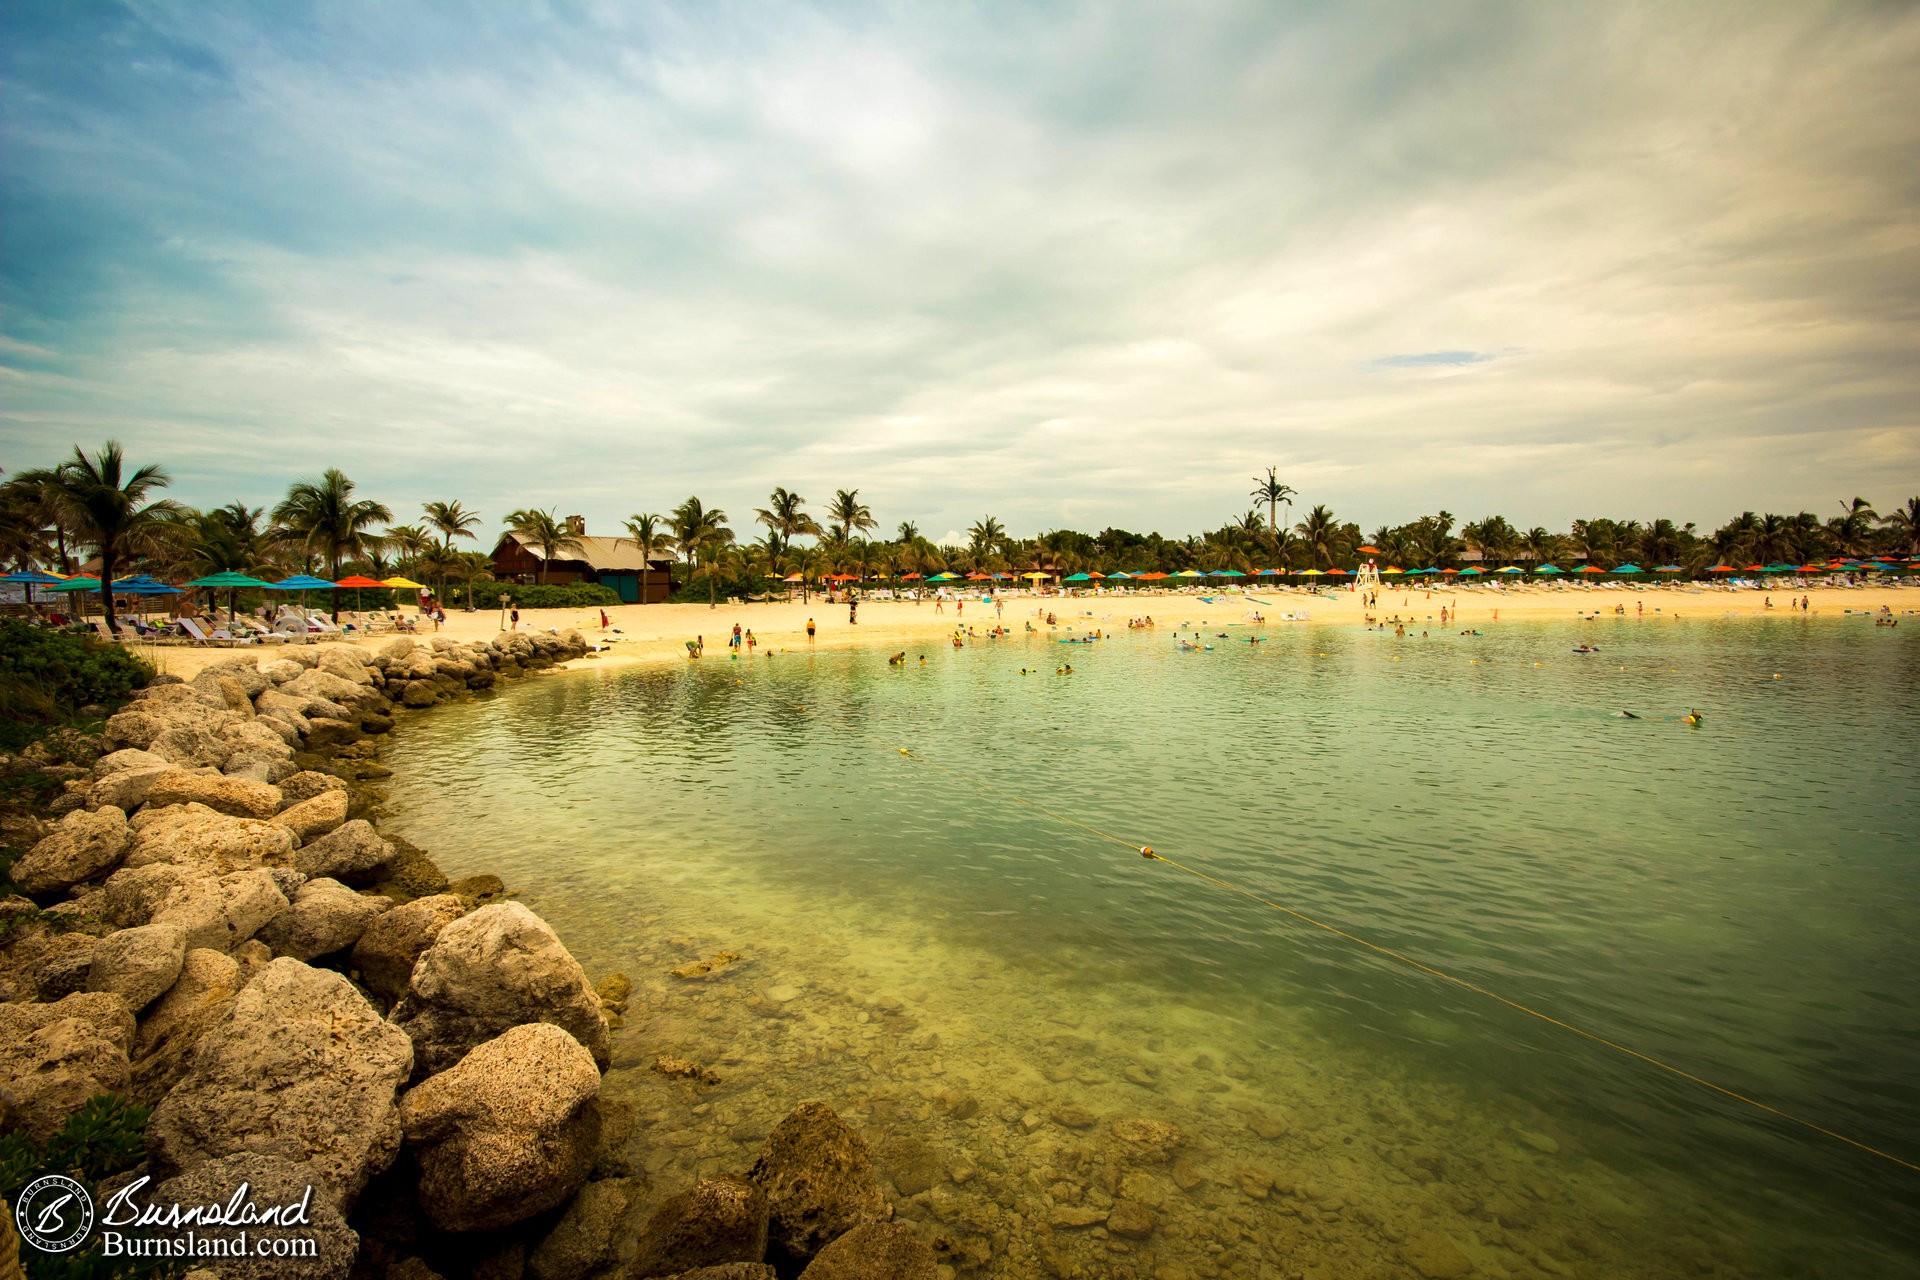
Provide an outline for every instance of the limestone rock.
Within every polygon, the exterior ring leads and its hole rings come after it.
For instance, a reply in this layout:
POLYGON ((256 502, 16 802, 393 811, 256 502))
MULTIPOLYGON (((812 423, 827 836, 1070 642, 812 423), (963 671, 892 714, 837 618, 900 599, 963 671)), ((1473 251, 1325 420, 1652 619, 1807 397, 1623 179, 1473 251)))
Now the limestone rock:
POLYGON ((45 1142, 91 1097, 100 1093, 126 1093, 131 1073, 127 1055, 135 1026, 125 1001, 113 993, 76 993, 50 1004, 0 1004, 0 1093, 7 1098, 0 1129, 22 1132, 35 1142, 45 1142))
POLYGON ((1412 1235, 1402 1247, 1401 1252, 1405 1261, 1426 1280, 1461 1280, 1472 1273, 1472 1262, 1460 1247, 1444 1235, 1430 1231, 1421 1231, 1412 1235))
POLYGON ((226 1017, 241 984, 241 968, 232 957, 206 947, 187 951, 178 979, 140 1020, 132 1048, 133 1073, 132 1094, 135 1100, 152 1105, 165 1095, 184 1073, 188 1054, 201 1035, 226 1017))
POLYGON ((325 791, 312 798, 282 809, 272 820, 275 825, 283 826, 290 830, 304 843, 313 841, 335 830, 347 821, 348 799, 345 789, 325 791))
POLYGON ((333 675, 359 685, 371 685, 373 681, 373 672, 370 666, 372 655, 357 646, 343 645, 328 645, 320 649, 317 670, 333 675))
POLYGON ((148 1127, 148 1153, 159 1173, 170 1175, 240 1151, 276 1155, 295 1163, 310 1162, 327 1198, 346 1211, 372 1176, 389 1166, 398 1150, 400 1130, 395 1094, 411 1066, 410 1045, 399 1031, 382 1022, 343 976, 282 957, 254 973, 234 999, 231 1017, 205 1033, 193 1050, 185 1076, 155 1109, 148 1127))
POLYGON ((218 813, 241 818, 268 819, 279 811, 281 797, 278 789, 267 784, 234 777, 191 773, 181 770, 173 770, 154 781, 143 801, 149 810, 177 805, 200 804, 218 813))
POLYGON ((181 972, 186 952, 186 932, 179 925, 162 923, 135 927, 110 934, 94 949, 86 983, 87 991, 117 993, 136 1014, 172 987, 181 972))
POLYGON ((767 1137, 749 1178, 767 1194, 770 1207, 768 1259, 783 1270, 799 1270, 831 1241, 860 1224, 887 1221, 892 1217, 865 1142, 825 1103, 807 1102, 794 1109, 767 1137))
POLYGON ((1118 1139, 1124 1152, 1131 1158, 1145 1162, 1166 1161, 1186 1140, 1184 1133, 1171 1123, 1144 1117, 1133 1116, 1116 1119, 1111 1126, 1113 1135, 1118 1139))
MULTIPOLYGON (((298 663, 284 659, 279 659, 259 667, 260 672, 275 686, 280 686, 296 678, 307 669, 298 663)), ((256 695, 256 700, 262 695, 256 695)))
POLYGON ((697 1268, 736 1262, 758 1262, 766 1255, 769 1227, 769 1203, 766 1195, 755 1184, 729 1180, 706 1180, 666 1200, 652 1215, 642 1231, 628 1275, 634 1280, 670 1276, 697 1268))
POLYGON ((329 774, 306 770, 291 775, 280 784, 283 797, 283 805, 287 808, 309 801, 329 792, 345 793, 348 787, 342 779, 329 774))
POLYGON ((938 1266, 933 1250, 902 1223, 868 1223, 853 1228, 824 1247, 802 1274, 801 1280, 937 1280, 938 1266))
POLYGON ((400 1109, 409 1148, 420 1165, 419 1198, 428 1219, 446 1231, 474 1231, 509 1226, 564 1203, 585 1183, 598 1141, 599 1071, 590 1053, 567 1032, 544 1022, 515 1027, 473 1049, 458 1063, 407 1092, 400 1109))
POLYGON ((370 823, 363 819, 354 819, 306 844, 296 852, 292 865, 309 876, 351 880, 365 879, 392 859, 397 851, 394 845, 380 837, 370 823))
POLYGON ((196 1235, 210 1241, 234 1241, 245 1236, 250 1242, 312 1240, 310 1257, 265 1257, 245 1255, 219 1259, 219 1280, 348 1280, 359 1248, 359 1238, 316 1185, 320 1180, 313 1167, 270 1154, 239 1152, 203 1164, 135 1195, 135 1202, 159 1206, 226 1204, 244 1182, 249 1188, 248 1203, 258 1209, 305 1204, 305 1227, 196 1228, 196 1235))
POLYGON ((93 811, 77 810, 64 816, 54 829, 14 863, 9 876, 26 892, 38 894, 60 891, 102 875, 120 863, 133 847, 134 837, 123 811, 116 807, 104 807, 93 811))
POLYGON ((584 1280, 610 1262, 620 1250, 622 1232, 632 1232, 628 1220, 635 1187, 624 1178, 587 1183, 575 1196, 560 1219, 527 1258, 528 1271, 533 1280, 584 1280))
POLYGON ((229 816, 195 802, 167 808, 156 808, 150 799, 147 807, 130 822, 135 842, 125 865, 136 867, 159 863, 201 866, 218 874, 265 865, 293 866, 294 833, 265 821, 229 816))
POLYGON ((588 1049, 595 1063, 604 1068, 612 1060, 610 1039, 601 1007, 582 970, 546 923, 521 904, 508 902, 484 907, 445 926, 415 965, 408 990, 391 1015, 415 1042, 416 1076, 429 1076, 458 1062, 470 1048, 516 1025, 532 1022, 550 1023, 567 1031, 588 1049))
POLYGON ((1155 1221, 1152 1211, 1136 1201, 1118 1200, 1113 1206, 1106 1218, 1106 1227, 1117 1237, 1129 1239, 1145 1239, 1152 1233, 1155 1221))
POLYGON ((288 902, 272 871, 261 869, 191 880, 168 893, 150 917, 151 924, 178 924, 186 931, 187 945, 231 952, 287 907, 288 902))
POLYGON ((700 1268, 682 1273, 667 1280, 778 1280, 778 1273, 772 1266, 761 1263, 734 1263, 718 1266, 700 1268))
POLYGON ((280 688, 286 695, 318 698, 341 705, 354 708, 373 703, 385 703, 385 698, 368 683, 356 682, 323 670, 315 669, 306 672, 280 688))
POLYGON ((385 900, 363 896, 337 881, 323 878, 308 881, 295 892, 289 905, 260 929, 257 937, 279 955, 305 961, 344 950, 357 942, 369 924, 387 908, 385 900))
POLYGON ((465 908, 461 900, 453 894, 438 894, 415 900, 388 911, 369 922, 353 950, 351 961, 366 988, 389 1000, 397 1000, 407 992, 415 964, 447 925, 460 918, 465 908))
POLYGON ((113 873, 103 884, 102 911, 105 918, 116 927, 125 928, 146 924, 174 891, 194 882, 215 879, 213 873, 202 867, 161 863, 135 868, 124 868, 113 873))
POLYGON ((116 773, 149 769, 173 767, 168 761, 147 751, 135 748, 123 748, 104 755, 93 764, 92 769, 95 779, 104 778, 116 773))

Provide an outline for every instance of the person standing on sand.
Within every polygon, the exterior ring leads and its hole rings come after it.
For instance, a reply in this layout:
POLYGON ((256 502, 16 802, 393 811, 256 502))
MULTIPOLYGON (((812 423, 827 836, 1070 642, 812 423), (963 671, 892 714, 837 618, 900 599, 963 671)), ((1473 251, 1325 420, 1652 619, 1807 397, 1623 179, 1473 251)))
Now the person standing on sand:
POLYGON ((806 631, 810 642, 815 638, 816 630, 815 621, 810 617, 807 622, 806 627, 806 631))
POLYGON ((848 602, 849 612, 849 625, 857 625, 857 599, 850 597, 848 602))
POLYGON ((935 598, 936 604, 936 613, 942 613, 944 610, 944 597, 936 594, 935 598))
POLYGON ((517 632, 518 624, 520 620, 520 615, 517 606, 510 611, 511 630, 517 632))
POLYGON ((599 611, 600 625, 600 629, 604 631, 609 627, 609 618, 603 607, 599 611))

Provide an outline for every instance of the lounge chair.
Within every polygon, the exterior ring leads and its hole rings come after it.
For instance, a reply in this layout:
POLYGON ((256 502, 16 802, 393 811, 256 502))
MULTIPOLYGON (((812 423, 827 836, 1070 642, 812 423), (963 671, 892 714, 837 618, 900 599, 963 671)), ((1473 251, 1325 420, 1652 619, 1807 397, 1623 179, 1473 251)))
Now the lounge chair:
POLYGON ((211 643, 213 637, 201 627, 196 619, 184 617, 177 620, 179 625, 184 632, 196 642, 204 644, 211 643))

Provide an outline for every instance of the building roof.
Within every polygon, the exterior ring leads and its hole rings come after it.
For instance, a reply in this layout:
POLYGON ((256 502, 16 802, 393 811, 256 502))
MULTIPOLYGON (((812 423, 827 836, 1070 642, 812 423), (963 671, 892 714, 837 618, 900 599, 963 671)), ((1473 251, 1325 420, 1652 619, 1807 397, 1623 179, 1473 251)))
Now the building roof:
MULTIPOLYGON (((649 565, 644 562, 638 546, 632 539, 581 535, 565 546, 558 549, 552 563, 582 562, 595 571, 632 572, 650 571, 670 562, 656 559, 649 565)), ((517 543, 535 560, 544 559, 541 548, 522 535, 510 532, 504 535, 495 550, 495 555, 510 540, 517 543)))

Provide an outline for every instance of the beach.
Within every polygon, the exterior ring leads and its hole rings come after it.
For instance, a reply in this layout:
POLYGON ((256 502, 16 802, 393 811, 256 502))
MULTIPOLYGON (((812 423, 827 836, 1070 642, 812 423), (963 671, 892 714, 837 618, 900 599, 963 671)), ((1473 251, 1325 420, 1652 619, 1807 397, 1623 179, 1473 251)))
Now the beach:
MULTIPOLYGON (((849 625, 847 605, 815 597, 811 601, 609 606, 604 630, 597 609, 531 609, 521 611, 520 629, 544 632, 577 629, 601 650, 574 663, 613 666, 686 660, 686 641, 705 638, 705 661, 728 660, 727 639, 734 624, 755 632, 757 658, 848 646, 881 648, 915 658, 929 646, 949 643, 956 627, 966 626, 983 635, 997 624, 1020 633, 1029 621, 1042 629, 1050 611, 1060 631, 1126 630, 1129 619, 1149 617, 1170 636, 1179 625, 1244 625, 1257 610, 1268 628, 1365 625, 1366 614, 1436 630, 1444 606, 1449 625, 1486 631, 1505 623, 1572 620, 1598 611, 1604 619, 1623 606, 1629 618, 1647 624, 1732 618, 1770 621, 1849 618, 1887 608, 1897 616, 1920 608, 1920 590, 1900 586, 1824 587, 1771 591, 1661 586, 1640 590, 1610 587, 1515 590, 1382 587, 1376 608, 1364 608, 1358 591, 1344 589, 1316 594, 1290 589, 1205 596, 1181 593, 1006 596, 1001 613, 977 597, 943 603, 861 598, 858 623, 849 625), (1810 601, 1806 612, 1788 609, 1788 599, 1810 601), (810 618, 817 628, 811 641, 805 631, 810 618)), ((234 655, 234 648, 138 645, 165 672, 187 678, 234 655)), ((441 635, 462 643, 490 640, 504 629, 498 608, 449 612, 441 635)), ((326 637, 375 648, 396 633, 386 632, 366 636, 326 637)), ((432 624, 423 624, 416 638, 432 639, 432 624)))

